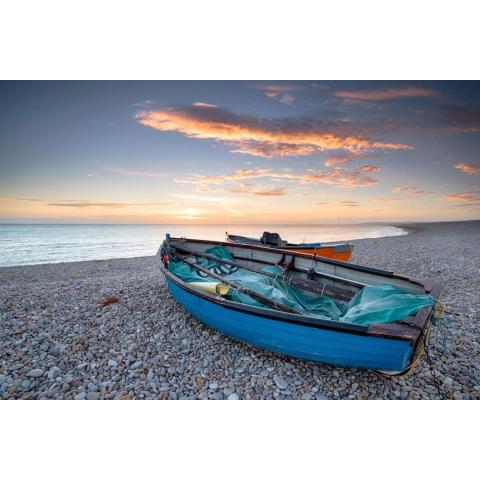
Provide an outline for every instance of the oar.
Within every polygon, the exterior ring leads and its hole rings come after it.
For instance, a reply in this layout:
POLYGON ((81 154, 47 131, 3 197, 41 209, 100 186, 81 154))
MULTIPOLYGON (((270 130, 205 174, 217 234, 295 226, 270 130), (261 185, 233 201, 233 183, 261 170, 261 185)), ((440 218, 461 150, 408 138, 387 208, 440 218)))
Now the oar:
MULTIPOLYGON (((315 283, 290 277, 289 276, 288 283, 297 286, 302 289, 311 291, 319 294, 329 296, 344 301, 348 301, 353 297, 354 293, 349 290, 333 287, 321 282, 315 282, 315 283)), ((242 269, 273 278, 277 277, 277 274, 254 268, 241 265, 238 263, 227 259, 223 259, 218 257, 201 252, 196 251, 180 245, 169 244, 172 248, 220 263, 237 267, 242 269)))
MULTIPOLYGON (((224 277, 213 272, 193 261, 188 259, 185 255, 181 255, 177 251, 176 255, 183 261, 189 265, 228 285, 273 308, 274 309, 299 315, 305 315, 304 313, 281 303, 276 302, 265 296, 246 287, 240 285, 227 279, 224 277)), ((176 246, 170 245, 172 247, 177 250, 176 246)))

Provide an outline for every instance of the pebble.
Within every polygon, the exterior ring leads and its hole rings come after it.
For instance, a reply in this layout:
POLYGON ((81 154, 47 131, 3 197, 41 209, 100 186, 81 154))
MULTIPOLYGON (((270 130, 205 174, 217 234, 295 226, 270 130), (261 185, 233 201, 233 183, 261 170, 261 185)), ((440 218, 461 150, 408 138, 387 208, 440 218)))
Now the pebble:
POLYGON ((273 380, 278 388, 281 389, 285 389, 288 387, 288 383, 281 377, 277 376, 275 376, 274 375, 273 380))
POLYGON ((227 398, 229 399, 227 400, 239 400, 239 395, 235 393, 230 394, 227 398))
POLYGON ((26 379, 22 381, 21 385, 22 389, 26 389, 25 390, 29 388, 30 387, 32 382, 30 380, 26 379))
POLYGON ((443 380, 443 384, 446 386, 451 386, 453 384, 453 380, 452 378, 447 376, 443 380))
POLYGON ((11 365, 9 368, 10 371, 15 371, 20 369, 24 367, 24 364, 20 363, 18 363, 11 365))
POLYGON ((95 391, 91 391, 86 395, 86 399, 89 400, 99 400, 101 396, 102 395, 98 392, 95 391))
POLYGON ((118 362, 112 359, 109 359, 108 362, 108 366, 113 367, 111 368, 116 368, 118 366, 118 362))
POLYGON ((80 392, 80 393, 74 396, 74 400, 84 400, 86 397, 86 393, 84 392, 80 392))
POLYGON ((28 377, 39 378, 37 377, 42 377, 44 374, 44 370, 39 368, 35 369, 33 369, 28 372, 27 375, 28 377))

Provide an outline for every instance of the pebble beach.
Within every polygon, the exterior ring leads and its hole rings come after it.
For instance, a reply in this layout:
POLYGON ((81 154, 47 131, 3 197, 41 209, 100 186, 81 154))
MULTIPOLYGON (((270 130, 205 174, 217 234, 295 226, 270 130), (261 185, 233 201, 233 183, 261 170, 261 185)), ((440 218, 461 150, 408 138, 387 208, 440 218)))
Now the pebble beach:
POLYGON ((148 257, 0 268, 0 399, 378 399, 480 399, 480 252, 480 221, 406 225, 400 225, 409 231, 409 235, 350 241, 354 246, 352 262, 386 269, 424 280, 434 280, 444 287, 440 300, 445 305, 446 315, 432 329, 427 356, 423 355, 415 369, 406 376, 387 377, 375 372, 341 368, 288 358, 256 349, 226 337, 198 322, 173 300, 157 267, 154 257, 148 257), (116 295, 120 302, 102 305, 102 300, 116 295))

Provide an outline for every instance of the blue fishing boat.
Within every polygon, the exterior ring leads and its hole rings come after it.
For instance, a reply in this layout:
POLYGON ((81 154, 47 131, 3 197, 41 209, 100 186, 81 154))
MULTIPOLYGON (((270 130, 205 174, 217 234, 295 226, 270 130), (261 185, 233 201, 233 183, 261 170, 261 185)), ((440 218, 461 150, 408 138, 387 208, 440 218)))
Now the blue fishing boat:
POLYGON ((253 245, 180 238, 167 237, 156 255, 172 296, 200 322, 224 334, 259 348, 289 356, 338 366, 371 369, 390 374, 401 374, 411 369, 422 352, 428 339, 436 301, 440 292, 438 287, 386 271, 284 250, 253 245))

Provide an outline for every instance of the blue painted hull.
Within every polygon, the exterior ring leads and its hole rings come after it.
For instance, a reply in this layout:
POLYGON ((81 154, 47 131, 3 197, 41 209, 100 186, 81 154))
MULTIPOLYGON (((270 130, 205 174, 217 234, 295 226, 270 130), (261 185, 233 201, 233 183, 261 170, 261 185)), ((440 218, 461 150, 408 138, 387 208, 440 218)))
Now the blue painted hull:
POLYGON ((174 298, 197 319, 208 326, 224 334, 259 348, 293 357, 339 366, 370 369, 401 373, 409 367, 414 351, 412 344, 408 341, 358 334, 342 331, 301 325, 278 320, 224 306, 199 295, 192 293, 167 277, 167 284, 174 298))

